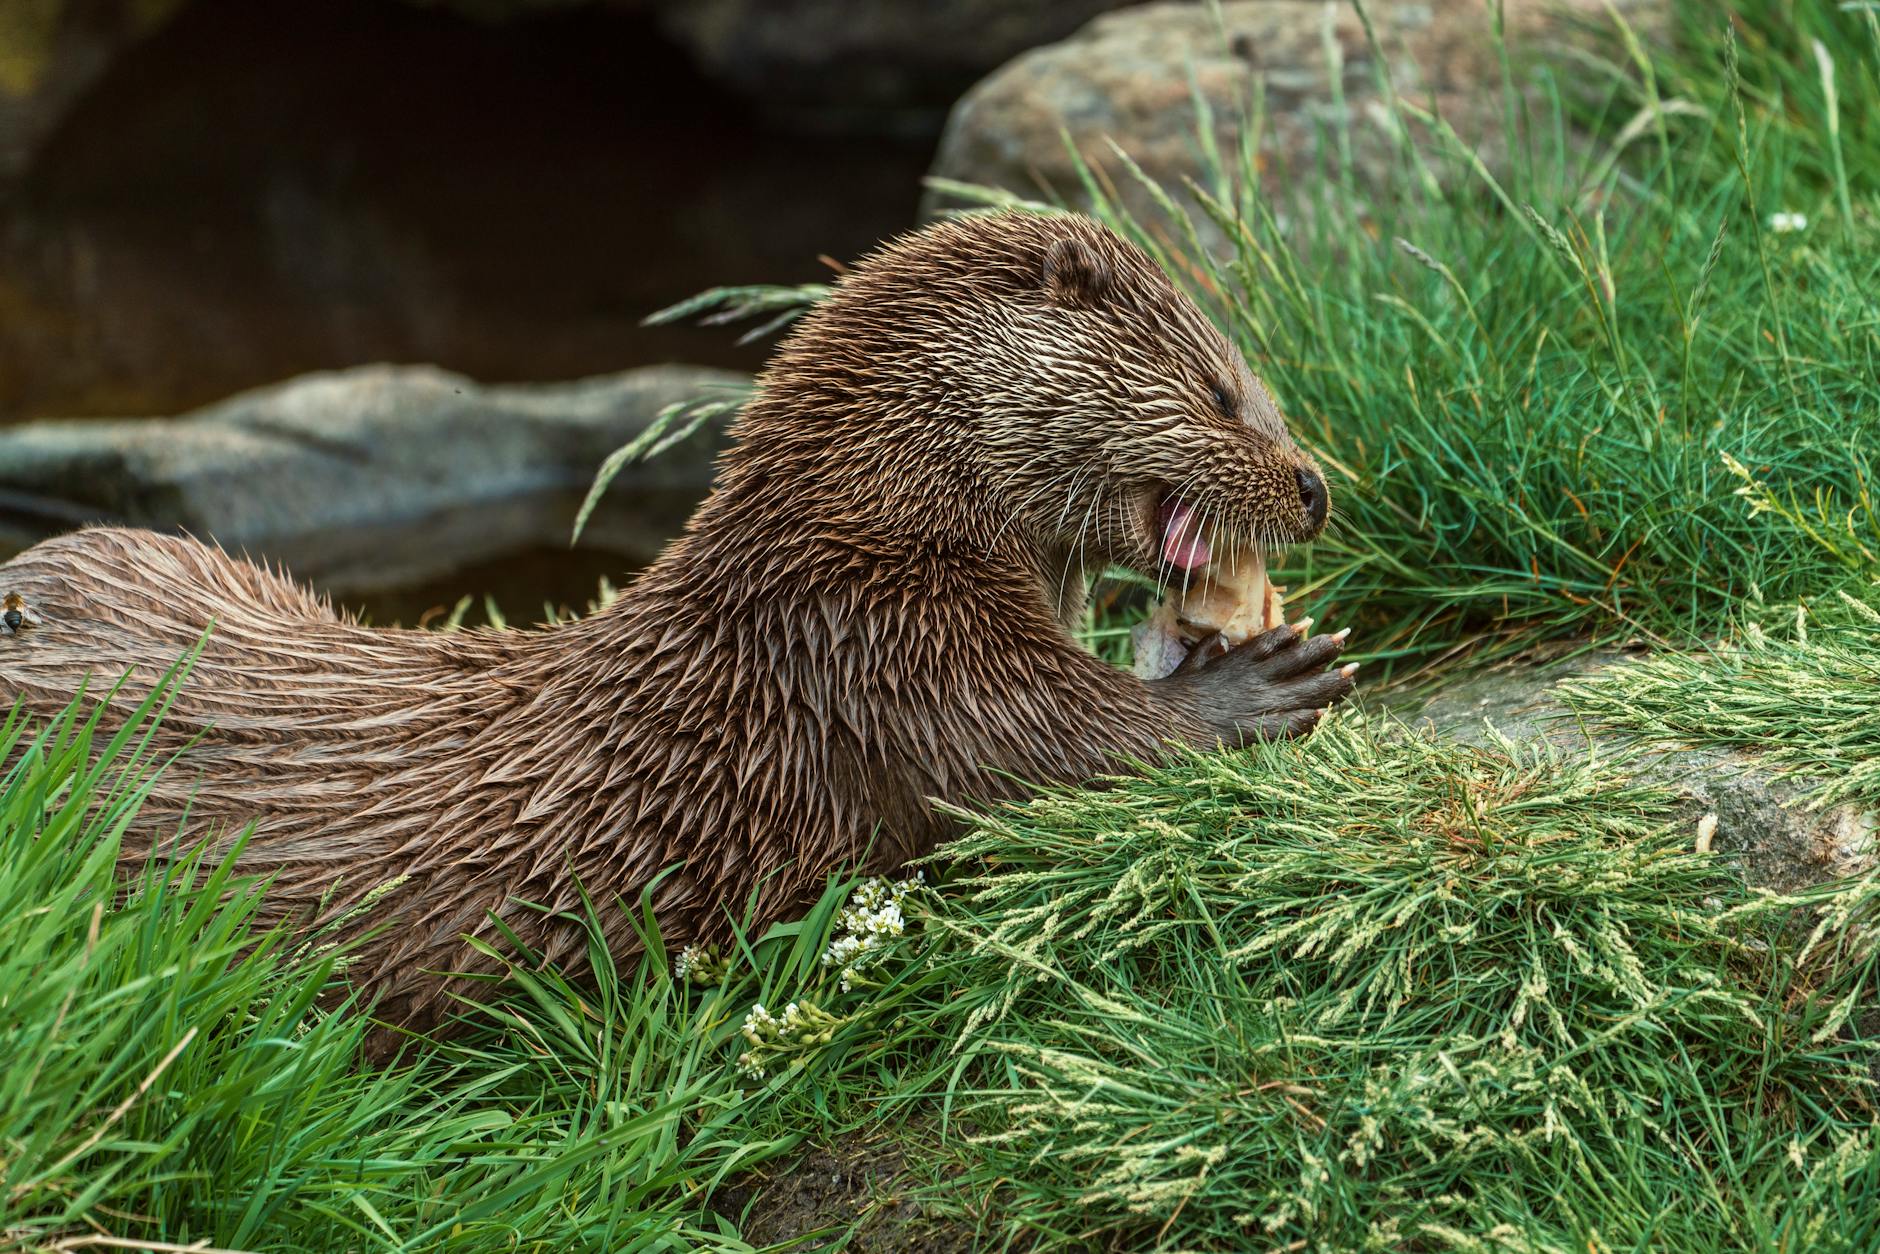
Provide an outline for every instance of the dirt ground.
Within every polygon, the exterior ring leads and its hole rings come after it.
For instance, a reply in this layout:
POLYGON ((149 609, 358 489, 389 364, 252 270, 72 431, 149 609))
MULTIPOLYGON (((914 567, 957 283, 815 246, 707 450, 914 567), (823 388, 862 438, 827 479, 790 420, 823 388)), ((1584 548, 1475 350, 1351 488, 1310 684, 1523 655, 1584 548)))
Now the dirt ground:
POLYGON ((796 1247, 806 1251, 842 1249, 850 1254, 950 1254, 977 1248, 975 1228, 967 1221, 929 1214, 912 1194, 930 1178, 910 1171, 903 1157, 903 1146, 878 1135, 858 1134, 809 1151, 794 1160, 751 1173, 730 1185, 716 1200, 717 1211, 740 1223, 743 1237, 758 1247, 817 1235, 796 1247))

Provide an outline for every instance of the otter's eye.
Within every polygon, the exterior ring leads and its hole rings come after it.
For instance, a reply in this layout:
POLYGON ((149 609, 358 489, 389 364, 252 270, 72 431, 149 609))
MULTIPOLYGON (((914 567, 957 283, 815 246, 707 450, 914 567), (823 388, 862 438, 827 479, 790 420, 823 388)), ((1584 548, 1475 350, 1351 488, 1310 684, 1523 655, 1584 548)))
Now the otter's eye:
POLYGON ((1237 410, 1223 385, 1218 382, 1211 384, 1212 399, 1219 412, 1225 417, 1231 420, 1238 419, 1237 410))

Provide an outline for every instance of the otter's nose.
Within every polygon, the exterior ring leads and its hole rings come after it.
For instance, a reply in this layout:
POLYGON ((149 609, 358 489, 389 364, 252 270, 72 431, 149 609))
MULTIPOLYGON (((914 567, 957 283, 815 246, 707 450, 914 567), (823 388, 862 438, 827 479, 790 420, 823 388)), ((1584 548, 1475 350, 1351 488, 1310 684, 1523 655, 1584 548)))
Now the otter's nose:
POLYGON ((1328 493, 1323 480, 1315 471, 1302 467, 1295 470, 1301 504, 1315 532, 1324 525, 1328 510, 1328 493))

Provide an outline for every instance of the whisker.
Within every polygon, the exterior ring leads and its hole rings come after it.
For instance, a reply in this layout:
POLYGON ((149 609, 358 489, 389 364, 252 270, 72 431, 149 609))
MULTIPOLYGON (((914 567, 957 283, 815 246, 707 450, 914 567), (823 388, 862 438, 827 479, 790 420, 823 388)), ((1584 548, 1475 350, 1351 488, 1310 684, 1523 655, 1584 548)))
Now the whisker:
POLYGON ((1218 500, 1204 506, 1200 519, 1198 535, 1209 547, 1208 565, 1217 561, 1216 551, 1220 544, 1220 532, 1219 523, 1226 505, 1218 500))
MULTIPOLYGON (((1019 519, 1028 505, 1040 494, 1056 485, 1057 480, 1053 478, 1044 481, 1033 487, 1017 505, 1012 509, 988 542, 987 547, 988 557, 992 549, 1010 526, 1019 519)), ((1056 450, 1047 449, 1033 456, 998 481, 1000 492, 1012 481, 1039 462, 1058 454, 1056 450)))
POLYGON ((1093 497, 1080 524, 1077 534, 1072 546, 1068 549, 1065 566, 1060 578, 1058 592, 1058 604, 1063 605, 1068 588, 1068 580, 1073 558, 1079 562, 1079 573, 1081 579, 1083 572, 1081 561, 1085 533, 1088 528, 1091 514, 1101 502, 1103 498, 1100 494, 1093 497))
MULTIPOLYGON (((1238 563, 1242 548, 1236 537, 1227 535, 1217 519, 1214 527, 1210 533, 1213 546, 1217 549, 1225 545, 1227 552, 1227 574, 1230 581, 1236 580, 1238 575, 1238 563)), ((1226 513, 1224 504, 1222 514, 1226 513)))
MULTIPOLYGON (((1092 459, 1079 468, 1072 476, 1066 487, 1065 503, 1060 511, 1057 527, 1061 530, 1064 521, 1073 505, 1078 487, 1087 473, 1096 468, 1096 460, 1092 459)), ((1075 545, 1067 546, 1066 567, 1060 578, 1057 594, 1060 607, 1067 585, 1070 559, 1075 555, 1075 545)), ((1083 524, 1087 525, 1089 512, 1087 508, 1083 524)), ((1092 506, 1094 506, 1098 498, 1093 497, 1092 506)))
POLYGON ((1085 475, 1096 467, 1094 459, 1078 469, 1072 477, 1068 485, 1064 504, 1054 526, 1061 531, 1073 507, 1077 489, 1085 475))

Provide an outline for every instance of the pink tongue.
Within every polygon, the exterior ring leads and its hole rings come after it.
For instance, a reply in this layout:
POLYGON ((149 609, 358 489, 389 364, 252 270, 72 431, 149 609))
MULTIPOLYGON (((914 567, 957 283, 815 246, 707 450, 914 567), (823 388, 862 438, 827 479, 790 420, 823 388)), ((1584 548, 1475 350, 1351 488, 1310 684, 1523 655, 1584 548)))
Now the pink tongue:
POLYGON ((1211 555, 1209 545, 1200 533, 1200 525, 1189 506, 1177 500, 1166 502, 1160 507, 1159 514, 1162 532, 1162 557, 1165 562, 1179 570, 1192 570, 1207 563, 1211 555))

